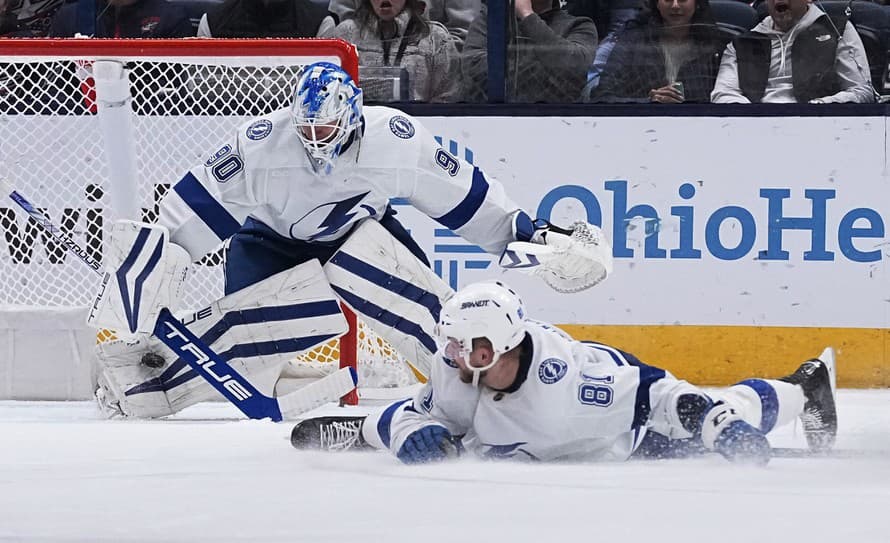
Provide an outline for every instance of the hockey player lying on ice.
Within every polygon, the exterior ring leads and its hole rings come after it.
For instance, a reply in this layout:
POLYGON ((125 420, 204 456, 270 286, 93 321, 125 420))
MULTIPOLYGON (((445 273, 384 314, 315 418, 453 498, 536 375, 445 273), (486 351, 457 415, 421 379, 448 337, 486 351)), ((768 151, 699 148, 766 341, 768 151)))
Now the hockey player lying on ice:
POLYGON ((435 344, 432 335, 441 301, 453 293, 429 271, 427 257, 396 218, 389 199, 401 198, 469 241, 502 258, 504 267, 533 267, 554 289, 581 290, 601 281, 611 269, 611 251, 597 227, 579 222, 569 232, 534 220, 507 196, 503 186, 478 168, 444 150, 417 120, 389 107, 362 107, 362 92, 341 67, 323 62, 306 66, 297 84, 293 105, 247 123, 178 181, 160 204, 159 225, 123 221, 115 224, 106 265, 109 275, 92 308, 89 324, 115 331, 120 339, 98 346, 97 397, 106 414, 139 417, 161 417, 217 395, 181 358, 149 336, 162 306, 174 309, 189 261, 197 261, 225 240, 225 298, 183 318, 191 330, 264 394, 282 394, 281 383, 294 355, 341 335, 347 327, 337 302, 341 297, 378 333, 415 364, 418 372, 427 375, 435 344))
POLYGON ((510 457, 540 460, 624 460, 633 456, 655 458, 676 457, 696 450, 716 451, 730 460, 765 464, 771 455, 766 433, 800 416, 810 449, 823 452, 834 445, 837 423, 834 394, 834 354, 830 347, 817 359, 805 361, 792 375, 778 379, 747 379, 713 396, 661 369, 644 364, 634 356, 608 345, 576 341, 554 326, 527 318, 520 296, 500 282, 470 284, 443 305, 437 329, 438 350, 434 358, 430 381, 411 399, 399 401, 368 417, 327 417, 304 420, 291 432, 294 447, 338 450, 356 447, 386 448, 406 463, 442 460, 466 449, 488 458, 510 457))

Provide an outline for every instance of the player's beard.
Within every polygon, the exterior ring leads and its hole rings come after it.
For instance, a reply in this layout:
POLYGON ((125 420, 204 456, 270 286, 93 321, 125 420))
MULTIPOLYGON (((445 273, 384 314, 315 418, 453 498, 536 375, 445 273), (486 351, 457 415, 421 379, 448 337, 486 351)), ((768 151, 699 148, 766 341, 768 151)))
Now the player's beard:
MULTIPOLYGON (((475 373, 469 370, 461 369, 459 371, 459 377, 461 381, 466 384, 472 384, 473 380, 473 374, 475 373)), ((479 376, 479 382, 481 383, 482 379, 487 375, 488 371, 482 371, 479 376)))

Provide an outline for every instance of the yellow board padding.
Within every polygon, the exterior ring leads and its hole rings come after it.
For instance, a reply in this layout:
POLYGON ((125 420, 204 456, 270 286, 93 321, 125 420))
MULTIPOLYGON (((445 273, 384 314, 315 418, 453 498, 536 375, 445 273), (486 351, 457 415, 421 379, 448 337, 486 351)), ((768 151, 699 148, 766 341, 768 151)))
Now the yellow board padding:
POLYGON ((867 388, 890 387, 890 329, 801 327, 655 325, 647 326, 613 325, 561 325, 560 327, 577 339, 605 343, 637 356, 642 362, 668 370, 676 376, 697 385, 710 386, 727 386, 750 377, 777 378, 793 372, 804 360, 818 356, 826 346, 835 347, 837 355, 838 386, 846 388, 867 388))

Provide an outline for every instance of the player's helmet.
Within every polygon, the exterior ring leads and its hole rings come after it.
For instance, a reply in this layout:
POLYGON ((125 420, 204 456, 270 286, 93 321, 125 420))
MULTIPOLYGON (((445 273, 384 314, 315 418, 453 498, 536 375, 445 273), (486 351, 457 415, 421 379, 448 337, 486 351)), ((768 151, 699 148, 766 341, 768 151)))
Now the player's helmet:
POLYGON ((469 367, 474 373, 474 384, 478 382, 479 374, 495 365, 500 356, 519 345, 525 337, 526 329, 526 312, 523 302, 515 291, 498 281, 475 283, 467 286, 457 292, 443 305, 436 330, 436 334, 442 346, 447 345, 451 341, 456 341, 465 360, 472 349, 473 338, 486 338, 491 342, 494 353, 491 363, 483 367, 469 367))
POLYGON ((362 109, 362 91, 356 86, 348 73, 337 65, 327 62, 318 62, 306 66, 299 77, 291 110, 294 126, 316 173, 326 175, 332 170, 335 160, 350 137, 360 138, 362 132, 356 129, 361 125, 362 109))

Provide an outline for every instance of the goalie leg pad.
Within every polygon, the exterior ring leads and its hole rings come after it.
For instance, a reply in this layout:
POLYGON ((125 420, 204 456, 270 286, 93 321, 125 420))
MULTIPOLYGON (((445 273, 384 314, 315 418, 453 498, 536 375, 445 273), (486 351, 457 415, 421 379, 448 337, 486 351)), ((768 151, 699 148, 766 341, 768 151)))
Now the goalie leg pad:
POLYGON ((443 302, 455 292, 375 220, 365 220, 350 236, 323 268, 336 293, 355 311, 363 316, 365 323, 410 361, 416 370, 429 377, 432 357, 437 350, 434 331, 443 302))
POLYGON ((164 307, 175 310, 191 259, 184 248, 169 242, 168 230, 162 226, 123 220, 115 222, 112 228, 107 269, 101 287, 87 317, 87 325, 97 328, 114 330, 119 337, 128 337, 132 339, 138 334, 151 334, 160 310, 164 307))
MULTIPOLYGON (((336 297, 327 282, 318 261, 312 260, 229 295, 201 310, 187 315, 182 320, 196 336, 200 338, 264 394, 271 396, 284 367, 295 355, 342 335, 348 327, 336 297)), ((170 414, 195 403, 220 396, 217 391, 155 337, 130 342, 120 340, 99 344, 97 348, 98 380, 105 384, 103 401, 110 406, 118 405, 122 414, 135 417, 155 417, 170 414), (148 368, 141 362, 147 352, 158 354, 165 361, 162 368, 148 368), (160 393, 164 398, 150 399, 160 393)))

